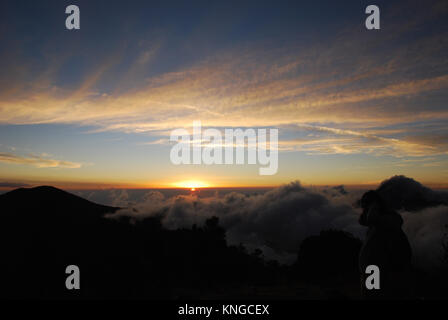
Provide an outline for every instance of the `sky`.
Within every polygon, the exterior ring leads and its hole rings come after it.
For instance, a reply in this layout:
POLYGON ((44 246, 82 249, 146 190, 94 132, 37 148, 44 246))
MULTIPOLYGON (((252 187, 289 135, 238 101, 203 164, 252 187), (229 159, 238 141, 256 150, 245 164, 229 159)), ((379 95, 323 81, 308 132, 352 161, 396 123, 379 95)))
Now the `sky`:
POLYGON ((394 175, 406 175, 428 185, 448 186, 448 3, 444 1, 375 1, 381 12, 381 30, 365 29, 365 9, 372 1, 97 1, 39 1, 5 0, 0 5, 0 187, 9 188, 24 185, 50 184, 67 188, 127 187, 131 188, 170 187, 191 185, 217 187, 253 186, 276 186, 296 180, 313 185, 358 185, 375 184, 394 175), (170 131, 180 128, 190 129, 194 121, 201 121, 203 128, 274 128, 279 130, 278 173, 261 177, 258 173, 259 165, 174 165, 170 160, 170 131), (65 8, 71 4, 80 6, 81 30, 67 30, 65 8))

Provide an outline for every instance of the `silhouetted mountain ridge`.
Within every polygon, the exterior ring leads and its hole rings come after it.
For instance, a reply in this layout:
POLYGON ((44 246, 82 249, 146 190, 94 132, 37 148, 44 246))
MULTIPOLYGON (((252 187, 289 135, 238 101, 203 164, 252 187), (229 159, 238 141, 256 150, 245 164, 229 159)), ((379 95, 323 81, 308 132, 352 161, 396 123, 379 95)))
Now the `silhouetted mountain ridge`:
POLYGON ((68 217, 74 215, 73 219, 92 218, 98 218, 103 216, 108 213, 112 213, 119 209, 118 207, 113 207, 97 204, 60 189, 50 186, 40 186, 31 188, 19 188, 11 191, 4 194, 0 195, 0 208, 3 213, 0 218, 5 218, 5 214, 11 217, 21 215, 27 217, 37 211, 43 215, 40 218, 44 219, 46 215, 54 216, 55 215, 68 217))

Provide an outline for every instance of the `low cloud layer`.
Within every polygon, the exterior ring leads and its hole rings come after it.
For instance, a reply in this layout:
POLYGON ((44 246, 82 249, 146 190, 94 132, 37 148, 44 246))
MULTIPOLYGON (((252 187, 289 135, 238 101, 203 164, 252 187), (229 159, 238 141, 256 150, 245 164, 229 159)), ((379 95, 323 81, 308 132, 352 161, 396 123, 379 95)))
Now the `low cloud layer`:
MULTIPOLYGON (((202 198, 195 195, 179 195, 168 197, 156 190, 145 194, 143 201, 121 210, 116 214, 141 219, 150 216, 160 216, 164 226, 171 229, 184 228, 191 228, 193 224, 202 225, 206 219, 212 216, 219 216, 221 225, 227 230, 227 239, 230 244, 242 243, 250 249, 258 248, 262 249, 266 257, 277 259, 282 262, 290 263, 294 261, 301 241, 308 236, 317 234, 324 229, 334 228, 350 232, 359 238, 363 238, 366 229, 358 224, 360 210, 355 204, 364 191, 358 190, 347 191, 343 186, 319 189, 304 187, 298 182, 292 182, 286 185, 264 192, 255 193, 233 192, 221 195, 217 192, 212 196, 202 198)), ((448 222, 448 194, 430 189, 409 178, 397 176, 383 182, 378 189, 394 208, 401 213, 405 221, 403 228, 408 236, 412 246, 416 265, 430 268, 438 266, 442 263, 442 242, 444 227, 448 222)), ((124 204, 127 200, 127 193, 116 193, 118 203, 124 204)))
MULTIPOLYGON (((118 214, 142 218, 148 216, 162 216, 162 221, 165 227, 172 229, 181 228, 189 228, 194 224, 201 225, 208 218, 212 216, 219 216, 222 225, 227 231, 227 236, 229 243, 234 244, 242 243, 250 248, 262 248, 266 255, 288 262, 294 261, 299 244, 306 236, 318 233, 323 228, 334 228, 348 230, 360 236, 362 232, 361 227, 357 225, 357 213, 348 203, 349 197, 343 188, 332 188, 321 190, 304 188, 299 182, 293 182, 287 185, 259 194, 246 194, 242 192, 231 192, 222 196, 218 194, 205 198, 199 198, 194 195, 182 195, 166 198, 161 192, 153 191, 146 194, 145 201, 130 208, 121 210, 118 214)), ((123 204, 123 192, 118 197, 123 204)))
POLYGON ((443 234, 448 231, 447 227, 448 223, 448 206, 444 205, 442 206, 426 208, 416 212, 402 212, 402 216, 405 222, 404 225, 404 230, 408 237, 414 254, 414 263, 418 266, 429 268, 438 268, 443 265, 443 263, 447 264, 443 259, 444 254, 442 244, 444 240, 443 234))

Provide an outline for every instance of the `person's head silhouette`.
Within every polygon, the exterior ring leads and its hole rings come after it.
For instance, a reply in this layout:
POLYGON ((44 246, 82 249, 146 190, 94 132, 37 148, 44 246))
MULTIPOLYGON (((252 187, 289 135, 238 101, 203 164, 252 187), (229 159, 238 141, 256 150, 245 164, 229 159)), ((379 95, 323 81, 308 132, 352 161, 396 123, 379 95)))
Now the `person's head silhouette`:
MULTIPOLYGON (((359 224, 366 226, 371 226, 375 225, 379 222, 388 222, 389 218, 384 217, 396 214, 396 213, 388 209, 388 208, 381 196, 376 190, 371 190, 364 193, 360 201, 360 204, 363 211, 359 219, 359 224)), ((401 216, 399 219, 401 220, 401 216)))
POLYGON ((361 199, 361 207, 365 210, 369 208, 370 208, 371 205, 375 204, 381 206, 383 206, 383 201, 381 197, 377 191, 373 190, 370 190, 365 193, 364 194, 361 199))

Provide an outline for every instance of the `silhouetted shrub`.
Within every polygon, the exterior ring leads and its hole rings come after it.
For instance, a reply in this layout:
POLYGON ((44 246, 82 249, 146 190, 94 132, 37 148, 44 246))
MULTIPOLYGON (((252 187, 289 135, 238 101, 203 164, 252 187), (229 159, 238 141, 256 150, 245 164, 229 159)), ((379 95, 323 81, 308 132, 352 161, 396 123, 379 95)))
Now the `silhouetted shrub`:
POLYGON ((446 264, 448 264, 448 225, 445 225, 445 231, 442 244, 444 252, 444 257, 443 257, 446 264))
POLYGON ((298 278, 312 283, 327 284, 358 278, 358 255, 362 244, 361 240, 357 239, 347 232, 336 230, 324 230, 317 236, 311 236, 305 239, 301 244, 298 254, 298 258, 295 266, 298 278))

